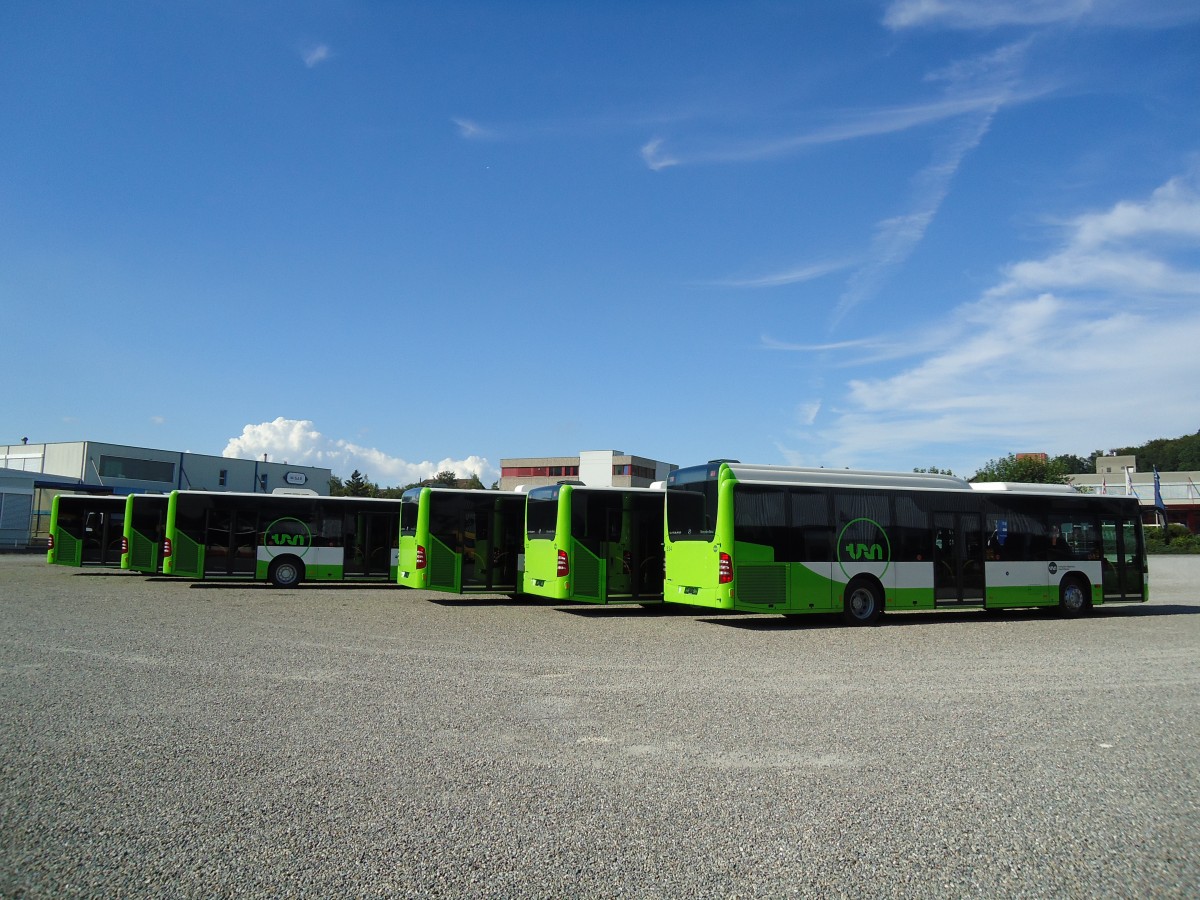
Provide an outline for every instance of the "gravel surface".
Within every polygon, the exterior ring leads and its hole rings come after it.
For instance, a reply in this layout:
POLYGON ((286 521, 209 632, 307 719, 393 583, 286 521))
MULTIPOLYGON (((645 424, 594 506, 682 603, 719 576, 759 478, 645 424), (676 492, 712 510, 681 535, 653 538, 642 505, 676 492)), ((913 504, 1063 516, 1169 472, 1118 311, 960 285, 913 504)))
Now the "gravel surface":
POLYGON ((7 897, 964 897, 1195 897, 1200 895, 1200 557, 1152 559, 1150 604, 1105 608, 1077 621, 1043 611, 992 616, 977 612, 891 614, 876 628, 845 628, 830 620, 715 614, 684 608, 596 607, 443 595, 390 587, 216 585, 47 566, 39 556, 0 555, 0 895, 7 897))

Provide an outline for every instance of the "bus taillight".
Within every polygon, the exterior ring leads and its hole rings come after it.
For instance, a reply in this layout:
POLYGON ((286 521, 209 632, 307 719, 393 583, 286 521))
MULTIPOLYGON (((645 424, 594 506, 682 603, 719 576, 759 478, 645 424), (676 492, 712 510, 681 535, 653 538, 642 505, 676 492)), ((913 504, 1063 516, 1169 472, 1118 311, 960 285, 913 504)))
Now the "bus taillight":
POLYGON ((124 535, 121 540, 121 555, 127 555, 129 551, 128 540, 124 535))
POLYGON ((422 569, 426 568, 427 562, 425 546, 418 545, 416 549, 416 569, 422 569))
POLYGON ((163 542, 163 554, 164 558, 170 558, 173 554, 173 541, 169 538, 165 538, 163 542))
POLYGON ((566 551, 560 549, 557 553, 557 577, 566 577, 570 572, 570 568, 568 555, 566 551))
POLYGON ((733 569, 731 556, 727 553, 721 552, 719 556, 719 584, 728 584, 733 582, 733 569))
POLYGON ((48 536, 47 545, 48 550, 54 550, 54 538, 53 534, 48 536))

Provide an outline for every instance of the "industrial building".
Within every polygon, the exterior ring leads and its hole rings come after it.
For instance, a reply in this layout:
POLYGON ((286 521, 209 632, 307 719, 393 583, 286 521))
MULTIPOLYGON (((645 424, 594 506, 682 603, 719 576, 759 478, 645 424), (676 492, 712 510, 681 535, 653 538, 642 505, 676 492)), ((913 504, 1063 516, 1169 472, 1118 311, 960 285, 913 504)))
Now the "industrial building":
POLYGON ((137 493, 166 493, 177 489, 254 492, 270 492, 276 488, 301 487, 328 496, 331 469, 263 460, 250 460, 91 441, 45 443, 35 444, 23 438, 20 443, 0 445, 0 548, 18 548, 42 545, 47 537, 52 498, 58 493, 71 492, 124 494, 137 493))

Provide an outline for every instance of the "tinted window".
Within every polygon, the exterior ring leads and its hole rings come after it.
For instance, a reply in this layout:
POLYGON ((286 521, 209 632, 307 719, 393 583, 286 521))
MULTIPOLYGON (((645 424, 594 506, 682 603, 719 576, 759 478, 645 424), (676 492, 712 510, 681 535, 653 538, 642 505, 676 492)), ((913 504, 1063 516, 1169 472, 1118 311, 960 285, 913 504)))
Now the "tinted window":
POLYGON ((559 491, 556 487, 547 492, 531 491, 528 496, 526 505, 527 533, 530 538, 548 539, 553 537, 556 529, 559 491))

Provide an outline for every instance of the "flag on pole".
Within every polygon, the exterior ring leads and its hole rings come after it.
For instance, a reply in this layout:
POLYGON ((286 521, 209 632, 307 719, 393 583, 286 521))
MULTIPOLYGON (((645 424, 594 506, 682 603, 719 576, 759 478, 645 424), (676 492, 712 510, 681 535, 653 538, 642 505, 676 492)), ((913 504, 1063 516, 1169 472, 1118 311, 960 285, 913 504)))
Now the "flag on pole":
POLYGON ((1102 481, 1099 493, 1105 495, 1107 494, 1107 488, 1106 479, 1102 477, 1102 481))
POLYGON ((1164 522, 1166 518, 1166 509, 1164 501, 1161 494, 1160 483, 1160 476, 1156 466, 1154 468, 1154 506, 1163 514, 1164 522))
POLYGON ((1133 486, 1131 475, 1131 467, 1125 467, 1125 495, 1137 497, 1139 496, 1133 486))

